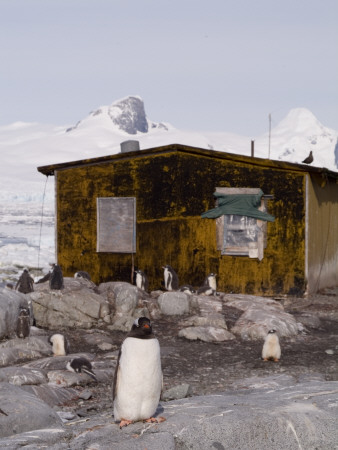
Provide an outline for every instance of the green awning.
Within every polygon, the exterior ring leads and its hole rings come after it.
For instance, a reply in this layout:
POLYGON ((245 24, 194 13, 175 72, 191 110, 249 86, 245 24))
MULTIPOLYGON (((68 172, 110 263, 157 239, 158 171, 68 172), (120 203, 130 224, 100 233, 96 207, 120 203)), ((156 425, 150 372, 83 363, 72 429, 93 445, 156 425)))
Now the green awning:
POLYGON ((217 207, 202 213, 201 218, 217 218, 223 215, 238 215, 252 217, 261 220, 269 221, 271 222, 275 220, 273 216, 267 213, 258 210, 258 208, 261 204, 261 198, 264 193, 260 190, 259 194, 224 194, 216 191, 213 195, 217 198, 217 207))

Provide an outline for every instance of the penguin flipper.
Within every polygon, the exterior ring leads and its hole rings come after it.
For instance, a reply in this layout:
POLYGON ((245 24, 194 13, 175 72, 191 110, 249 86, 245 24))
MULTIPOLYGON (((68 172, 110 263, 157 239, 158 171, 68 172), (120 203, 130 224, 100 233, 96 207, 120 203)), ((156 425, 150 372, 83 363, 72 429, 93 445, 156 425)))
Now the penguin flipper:
POLYGON ((82 370, 82 372, 86 373, 88 375, 96 381, 97 381, 97 379, 93 371, 92 371, 85 367, 83 367, 82 370))

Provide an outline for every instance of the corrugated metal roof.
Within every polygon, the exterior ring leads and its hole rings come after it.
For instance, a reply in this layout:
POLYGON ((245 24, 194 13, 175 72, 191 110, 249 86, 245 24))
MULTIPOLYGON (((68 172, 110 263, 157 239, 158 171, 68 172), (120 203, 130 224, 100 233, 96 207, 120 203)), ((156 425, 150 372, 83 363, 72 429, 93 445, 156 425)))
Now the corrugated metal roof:
POLYGON ((288 171, 300 171, 320 175, 324 178, 332 178, 338 180, 338 173, 325 168, 316 167, 304 164, 299 164, 276 160, 260 158, 229 153, 222 151, 212 150, 195 147, 179 144, 172 144, 163 146, 131 152, 121 153, 99 157, 49 165, 37 167, 37 170, 43 174, 49 176, 53 176, 57 170, 69 169, 81 166, 97 165, 120 160, 142 158, 151 155, 177 152, 195 155, 202 155, 210 158, 223 159, 236 162, 241 162, 245 164, 260 166, 270 167, 288 171))

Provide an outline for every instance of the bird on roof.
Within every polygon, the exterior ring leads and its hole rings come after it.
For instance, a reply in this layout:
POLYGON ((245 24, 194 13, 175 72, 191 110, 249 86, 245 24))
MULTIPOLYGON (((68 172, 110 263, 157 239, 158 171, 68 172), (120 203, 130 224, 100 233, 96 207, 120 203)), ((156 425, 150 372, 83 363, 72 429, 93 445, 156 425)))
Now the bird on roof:
POLYGON ((302 163, 309 164, 311 164, 312 163, 314 158, 313 157, 312 151, 311 150, 309 154, 302 162, 302 163))

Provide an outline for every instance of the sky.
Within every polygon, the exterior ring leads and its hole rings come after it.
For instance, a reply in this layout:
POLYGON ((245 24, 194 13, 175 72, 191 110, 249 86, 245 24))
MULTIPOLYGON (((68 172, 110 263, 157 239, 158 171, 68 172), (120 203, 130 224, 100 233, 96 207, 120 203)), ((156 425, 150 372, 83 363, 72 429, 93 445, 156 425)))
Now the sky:
POLYGON ((148 119, 157 122, 167 122, 180 129, 190 130, 231 132, 253 137, 268 131, 270 113, 273 127, 294 107, 307 107, 323 125, 338 130, 338 4, 336 0, 75 0, 0 0, 0 127, 18 121, 70 125, 74 124, 102 105, 108 105, 129 95, 138 95, 143 99, 148 119))

